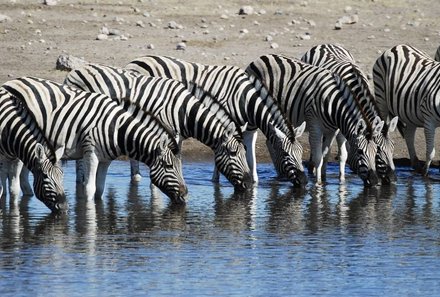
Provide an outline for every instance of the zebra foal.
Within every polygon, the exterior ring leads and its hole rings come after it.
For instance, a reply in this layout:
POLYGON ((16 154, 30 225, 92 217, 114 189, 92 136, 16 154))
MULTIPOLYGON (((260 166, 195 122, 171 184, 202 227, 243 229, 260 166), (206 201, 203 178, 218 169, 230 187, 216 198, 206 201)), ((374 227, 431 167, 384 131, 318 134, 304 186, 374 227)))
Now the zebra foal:
POLYGON ((2 173, 2 188, 4 192, 9 185, 9 192, 11 197, 18 197, 20 190, 20 174, 24 165, 34 174, 34 186, 35 196, 54 212, 67 211, 68 205, 66 202, 62 180, 63 180, 63 172, 56 161, 54 149, 47 140, 29 112, 18 99, 15 98, 5 91, 0 88, 0 149, 2 173), (9 167, 15 168, 12 173, 9 169, 9 167), (5 184, 8 179, 10 184, 5 184))
POLYGON ((90 92, 103 93, 117 101, 122 106, 128 101, 157 116, 159 120, 176 132, 180 140, 192 137, 211 148, 214 153, 216 167, 233 184, 236 189, 245 189, 252 186, 252 182, 245 156, 245 150, 240 129, 236 129, 235 123, 230 120, 222 109, 214 113, 188 92, 184 85, 175 80, 158 77, 148 77, 132 71, 103 65, 91 64, 72 71, 67 75, 64 84, 90 92), (221 114, 227 118, 222 121, 216 115, 221 114))
MULTIPOLYGON (((355 62, 354 58, 350 52, 341 46, 332 44, 321 44, 312 48, 304 54, 301 60, 304 62, 327 69, 338 74, 346 83, 351 90, 353 97, 358 103, 366 119, 371 123, 379 123, 382 119, 377 104, 369 86, 368 79, 366 76, 355 62)), ((396 179, 395 172, 395 167, 393 159, 394 144, 390 136, 397 126, 398 116, 390 120, 385 119, 384 126, 381 132, 376 135, 373 140, 377 145, 376 166, 376 170, 383 183, 387 184, 396 179)), ((340 151, 345 149, 341 147, 344 140, 340 138, 341 134, 339 133, 337 138, 340 151)))
POLYGON ((150 169, 150 177, 152 182, 174 202, 184 202, 187 194, 187 189, 182 176, 180 163, 176 156, 179 150, 173 134, 166 128, 151 114, 140 111, 138 107, 132 104, 126 111, 114 101, 105 95, 86 92, 43 79, 28 77, 24 77, 6 82, 2 87, 18 99, 31 113, 38 125, 55 149, 57 162, 63 157, 69 159, 75 159, 84 158, 85 166, 84 187, 86 198, 101 197, 104 189, 106 174, 111 161, 122 155, 145 163, 150 169))
POLYGON ((205 65, 197 63, 193 63, 170 57, 150 55, 138 58, 129 63, 125 68, 150 76, 157 76, 175 79, 183 83, 195 97, 200 99, 207 106, 212 106, 213 102, 222 105, 237 125, 246 126, 243 137, 247 150, 246 155, 254 183, 258 182, 255 153, 256 132, 259 128, 266 137, 269 150, 276 170, 279 175, 288 178, 295 186, 302 186, 306 184, 307 180, 302 163, 302 156, 303 150, 298 140, 305 128, 305 124, 293 129, 278 107, 276 103, 267 92, 259 91, 265 87, 261 85, 257 89, 250 81, 247 74, 240 67, 221 65, 205 65))
POLYGON ((384 52, 376 61, 373 67, 373 75, 375 94, 382 117, 386 118, 398 116, 400 124, 399 129, 406 142, 412 166, 417 169, 422 171, 423 175, 427 175, 429 170, 430 165, 435 155, 434 139, 436 127, 440 126, 440 106, 439 102, 440 94, 440 63, 434 60, 425 53, 409 45, 397 45, 384 52), (426 161, 423 168, 419 168, 419 164, 417 155, 414 144, 415 131, 419 127, 423 127, 426 143, 426 161))
MULTIPOLYGON (((306 120, 309 133, 309 141, 314 164, 316 164, 316 182, 321 184, 325 171, 329 149, 338 130, 346 138, 350 145, 350 151, 348 155, 348 162, 350 166, 361 178, 367 186, 378 184, 375 162, 377 147, 372 140, 382 129, 383 121, 374 126, 364 119, 362 112, 348 87, 343 79, 330 71, 293 59, 277 55, 264 55, 250 64, 246 70, 256 82, 264 84, 294 125, 306 120)), ((346 152, 340 159, 340 178, 344 179, 344 171, 346 156, 346 152)))

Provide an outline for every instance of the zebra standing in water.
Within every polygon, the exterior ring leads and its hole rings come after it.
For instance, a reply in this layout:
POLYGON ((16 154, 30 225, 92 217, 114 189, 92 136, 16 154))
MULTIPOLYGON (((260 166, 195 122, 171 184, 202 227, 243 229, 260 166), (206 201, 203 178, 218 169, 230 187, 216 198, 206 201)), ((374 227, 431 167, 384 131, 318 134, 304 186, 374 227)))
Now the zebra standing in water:
POLYGON ((0 153, 2 157, 2 166, 5 162, 14 164, 15 171, 13 176, 2 176, 2 186, 6 188, 6 178, 9 178, 9 190, 10 196, 18 197, 20 189, 19 176, 23 164, 34 174, 34 189, 36 197, 46 205, 50 209, 55 212, 66 211, 68 206, 65 198, 63 184, 63 173, 55 159, 55 154, 52 148, 30 114, 20 101, 15 98, 0 88, 0 153))
POLYGON ((110 162, 120 156, 125 155, 133 159, 143 162, 150 167, 150 177, 153 183, 175 202, 183 202, 187 194, 187 189, 183 180, 180 163, 175 154, 179 153, 178 146, 171 132, 166 129, 155 117, 148 113, 140 111, 138 107, 131 105, 126 111, 114 101, 103 94, 90 93, 68 87, 46 80, 29 77, 24 77, 6 82, 2 87, 20 100, 32 114, 36 122, 45 135, 55 147, 57 161, 63 157, 73 159, 85 158, 85 194, 87 198, 101 197, 104 189, 106 175, 110 162))
MULTIPOLYGON (((212 101, 221 105, 227 110, 229 115, 237 125, 248 127, 243 133, 244 143, 247 147, 246 156, 254 182, 258 182, 255 153, 256 130, 260 129, 267 138, 267 144, 276 170, 279 175, 287 178, 295 185, 305 185, 307 180, 302 163, 302 147, 297 139, 304 131, 305 123, 293 130, 273 99, 264 91, 258 92, 254 85, 250 81, 246 73, 238 67, 232 66, 223 66, 205 65, 188 62, 169 57, 151 55, 135 59, 125 67, 149 76, 157 76, 175 79, 183 83, 195 97, 199 98, 208 107, 212 101)), ((262 85, 257 89, 263 89, 262 85)))
MULTIPOLYGON (((90 64, 70 72, 65 80, 65 84, 90 92, 102 93, 116 100, 120 104, 125 104, 127 100, 152 113, 163 123, 173 129, 182 138, 194 137, 209 147, 214 151, 216 167, 226 176, 236 189, 245 189, 252 186, 252 182, 245 156, 245 148, 241 141, 242 137, 240 132, 232 121, 223 113, 226 123, 222 123, 210 109, 206 108, 201 102, 190 94, 183 84, 175 80, 158 77, 147 77, 133 71, 95 64, 90 64)), ((218 114, 223 112, 219 109, 218 114)))
MULTIPOLYGON (((368 80, 366 76, 356 64, 353 56, 344 48, 340 46, 331 44, 324 44, 315 46, 311 49, 302 57, 302 61, 317 66, 327 69, 338 74, 344 80, 351 90, 355 100, 357 100, 367 120, 371 123, 378 123, 382 120, 375 100, 370 90, 368 80)), ((395 168, 393 158, 394 144, 390 137, 390 133, 394 132, 399 117, 395 117, 390 121, 385 123, 381 133, 374 137, 374 141, 377 145, 376 170, 383 183, 389 184, 391 180, 395 180, 395 168)), ((342 145, 344 142, 339 133, 337 137, 339 150, 347 151, 342 145)))
POLYGON ((423 127, 426 141, 426 162, 422 170, 423 175, 427 175, 431 163, 435 155, 434 140, 436 127, 440 126, 440 109, 439 105, 440 91, 440 63, 435 61, 431 57, 415 48, 407 45, 398 45, 384 52, 376 61, 373 68, 373 75, 376 99, 383 118, 399 116, 399 130, 405 139, 410 157, 412 166, 418 170, 418 160, 414 145, 415 132, 417 127, 423 127))
MULTIPOLYGON (((266 55, 259 58, 248 66, 247 71, 256 82, 263 83, 278 101, 281 108, 294 124, 299 123, 306 120, 309 133, 309 140, 314 164, 316 164, 316 175, 317 183, 321 183, 321 176, 325 175, 325 168, 330 147, 338 130, 348 141, 350 145, 350 150, 348 162, 351 168, 358 173, 366 185, 375 185, 378 181, 375 169, 375 159, 377 147, 372 140, 382 129, 383 121, 374 126, 364 120, 362 111, 345 82, 341 77, 325 69, 304 63, 298 60, 276 55, 266 55), (321 141, 324 134, 324 143, 321 141)), ((344 172, 340 171, 340 177, 344 180, 344 172)), ((341 164, 342 171, 345 164, 341 164)))

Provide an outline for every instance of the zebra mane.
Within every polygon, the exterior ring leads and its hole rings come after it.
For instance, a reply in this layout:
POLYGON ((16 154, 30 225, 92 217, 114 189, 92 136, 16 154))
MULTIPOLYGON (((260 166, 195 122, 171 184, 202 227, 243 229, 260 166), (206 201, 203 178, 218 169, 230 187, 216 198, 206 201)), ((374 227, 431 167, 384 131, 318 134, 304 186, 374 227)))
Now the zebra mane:
POLYGON ((345 93, 343 92, 347 91, 350 93, 353 98, 356 105, 362 116, 362 117, 367 125, 367 139, 371 140, 372 139, 373 129, 372 124, 366 115, 365 112, 361 106, 358 99, 351 88, 348 87, 348 83, 347 82, 343 77, 338 74, 334 72, 331 72, 334 77, 337 84, 340 88, 341 93, 345 93), (338 84, 338 79, 335 78, 339 78, 339 82, 338 84))
POLYGON ((123 105, 124 110, 128 110, 130 107, 135 109, 134 110, 133 114, 137 115, 141 114, 143 118, 147 116, 151 117, 153 120, 157 122, 160 126, 168 135, 171 140, 171 144, 170 148, 174 155, 180 153, 180 149, 176 139, 177 135, 178 136, 174 130, 170 127, 164 123, 155 115, 149 111, 148 111, 144 109, 137 103, 132 102, 127 98, 123 98, 122 97, 121 102, 123 105))
MULTIPOLYGON (((254 63, 252 62, 253 63, 249 64, 245 71, 250 78, 254 77, 256 82, 257 80, 261 85, 261 87, 258 91, 254 83, 253 84, 255 89, 260 97, 261 92, 262 88, 267 94, 266 98, 269 97, 272 99, 273 104, 278 110, 284 122, 288 123, 287 124, 288 131, 289 135, 287 135, 290 140, 295 141, 295 133, 293 129, 293 125, 290 120, 284 112, 283 113, 279 103, 269 91, 268 87, 265 83, 262 78, 261 73, 255 71, 255 68, 253 67, 254 63)), ((272 56, 277 56, 287 58, 285 59, 290 59, 290 58, 280 55, 275 55, 275 54, 272 56)))
POLYGON ((186 89, 188 89, 191 94, 206 108, 212 112, 216 115, 216 117, 225 128, 229 126, 232 122, 236 131, 233 135, 238 139, 242 141, 243 139, 243 132, 240 126, 235 123, 230 116, 226 108, 215 100, 213 95, 209 92, 204 90, 204 89, 199 87, 196 83, 189 81, 188 80, 186 89))
MULTIPOLYGON (((20 111, 22 111, 24 117, 29 116, 30 116, 35 125, 35 130, 34 128, 31 132, 35 137, 35 132, 37 132, 41 139, 43 143, 42 142, 46 154, 49 153, 49 160, 53 163, 57 162, 56 161, 56 150, 52 143, 51 142, 41 130, 39 126, 37 124, 36 118, 34 114, 28 107, 25 103, 16 96, 7 91, 11 99, 20 111)), ((35 138, 38 139, 38 137, 35 138)))

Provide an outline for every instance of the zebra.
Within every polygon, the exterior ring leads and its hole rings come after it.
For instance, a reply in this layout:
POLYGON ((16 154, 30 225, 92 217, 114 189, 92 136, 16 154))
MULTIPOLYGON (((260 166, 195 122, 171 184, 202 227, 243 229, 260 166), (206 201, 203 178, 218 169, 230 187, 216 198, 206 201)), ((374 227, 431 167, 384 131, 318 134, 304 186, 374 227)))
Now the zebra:
POLYGON ((106 95, 86 92, 40 78, 28 77, 23 77, 8 81, 1 87, 20 100, 32 114, 36 122, 47 138, 54 147, 57 161, 63 157, 67 159, 75 159, 84 158, 85 169, 84 186, 84 194, 88 199, 101 198, 104 188, 106 174, 111 161, 119 156, 124 155, 144 163, 150 168, 150 180, 174 202, 184 202, 188 191, 182 176, 180 163, 176 156, 179 152, 178 146, 173 134, 152 115, 146 112, 141 112, 137 106, 132 105, 126 110, 120 106, 106 95))
POLYGON ((16 169, 13 175, 2 176, 2 188, 6 188, 6 178, 9 178, 9 192, 11 197, 18 197, 20 190, 20 179, 19 175, 24 165, 34 174, 34 186, 35 196, 47 206, 52 212, 65 212, 68 208, 63 186, 63 172, 55 159, 55 151, 35 122, 31 115, 21 102, 0 88, 0 154, 2 158, 1 167, 10 166, 16 169))
MULTIPOLYGON (((217 113, 224 114, 223 110, 218 110, 214 113, 188 92, 185 86, 178 81, 159 77, 148 77, 132 71, 108 66, 93 64, 89 64, 80 68, 71 71, 67 76, 64 83, 86 91, 106 94, 113 99, 117 100, 119 104, 124 104, 127 100, 154 114, 166 125, 171 128, 179 135, 179 139, 193 137, 214 150, 216 166, 236 188, 242 190, 252 186, 252 182, 245 156, 245 150, 240 129, 236 129, 235 123, 226 116, 227 121, 224 125, 216 115, 217 113)), ((223 109, 220 105, 218 109, 223 109)))
POLYGON ((409 154, 412 167, 418 170, 421 170, 423 175, 428 175, 430 165, 435 155, 434 141, 435 135, 435 128, 440 125, 440 110, 438 100, 440 93, 440 63, 434 60, 425 53, 409 45, 397 45, 385 51, 376 61, 373 67, 373 75, 375 95, 382 117, 387 118, 395 116, 399 116, 399 131, 405 139, 409 154), (417 127, 423 127, 426 143, 426 161, 424 167, 419 169, 419 164, 414 145, 414 138, 417 127))
MULTIPOLYGON (((351 89, 355 100, 357 100, 365 116, 370 123, 376 122, 377 123, 381 121, 380 114, 377 105, 370 89, 367 77, 355 62, 354 58, 350 52, 341 46, 332 44, 322 44, 314 47, 304 54, 301 60, 307 63, 327 69, 336 73, 342 78, 351 89)), ((377 173, 383 184, 387 184, 396 179, 395 172, 395 167, 393 159, 394 144, 389 134, 395 131, 399 117, 394 117, 390 122, 385 121, 384 126, 381 132, 373 139, 377 145, 376 168, 377 173)), ((343 136, 339 133, 337 138, 339 147, 344 141, 343 136)))
POLYGON ((434 58, 435 61, 440 62, 440 46, 439 46, 436 51, 434 58))
POLYGON ((240 126, 246 126, 243 133, 243 140, 246 147, 246 158, 249 165, 254 183, 258 183, 255 152, 257 129, 261 130, 266 137, 266 142, 276 170, 279 176, 288 178, 296 186, 304 186, 307 182, 307 178, 304 172, 302 161, 303 148, 298 140, 305 128, 305 123, 293 129, 269 93, 264 91, 264 86, 260 85, 258 89, 252 84, 244 70, 236 66, 218 65, 206 65, 185 61, 171 57, 150 55, 132 60, 125 68, 150 76, 166 77, 180 81, 189 89, 192 94, 208 106, 213 102, 217 102, 227 110, 230 117, 240 126))
MULTIPOLYGON (((372 140, 382 129, 383 121, 373 126, 363 118, 363 114, 346 83, 340 76, 325 69, 302 62, 298 60, 278 55, 263 55, 248 65, 246 71, 257 81, 264 84, 277 100, 280 107, 294 124, 299 123, 306 119, 309 135, 309 141, 316 168, 316 183, 322 183, 322 177, 325 177, 325 171, 329 150, 335 134, 338 130, 346 138, 350 145, 350 151, 348 161, 350 166, 361 178, 366 186, 377 185, 378 179, 375 170, 375 159, 377 147, 372 140), (324 134, 324 141, 321 140, 324 134)), ((344 166, 340 166, 341 181, 344 179, 344 166)), ((346 152, 342 159, 346 160, 346 152)))

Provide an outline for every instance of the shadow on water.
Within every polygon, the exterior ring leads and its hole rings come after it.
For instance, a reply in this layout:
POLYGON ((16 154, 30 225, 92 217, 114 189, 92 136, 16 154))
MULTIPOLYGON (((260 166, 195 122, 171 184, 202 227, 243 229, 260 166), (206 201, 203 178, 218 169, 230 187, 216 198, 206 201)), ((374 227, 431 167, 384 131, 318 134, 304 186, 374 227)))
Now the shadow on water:
MULTIPOLYGON (((174 205, 157 189, 150 190, 148 178, 139 183, 129 183, 129 165, 122 163, 110 168, 104 199, 90 201, 81 197, 80 189, 75 187, 75 175, 68 166, 65 174, 70 210, 66 215, 52 215, 35 197, 3 198, 0 205, 0 283, 11 286, 9 293, 15 293, 13 284, 29 277, 29 271, 37 270, 54 271, 70 278, 72 287, 79 285, 99 293, 123 292, 117 287, 134 279, 141 283, 148 282, 170 284, 177 278, 212 276, 210 284, 226 295, 236 282, 243 284, 247 278, 263 280, 245 287, 248 293, 257 288, 270 295, 273 284, 267 283, 267 275, 290 275, 305 284, 314 278, 323 276, 317 271, 325 271, 325 276, 353 289, 340 294, 346 296, 353 292, 372 293, 369 291, 358 291, 364 284, 351 287, 353 280, 341 270, 340 264, 379 270, 386 268, 388 274, 399 275, 401 290, 423 290, 428 284, 423 277, 440 280, 438 273, 432 275, 432 269, 440 264, 440 195, 435 192, 440 183, 434 179, 424 179, 405 168, 399 171, 397 184, 367 188, 353 175, 349 175, 345 183, 340 183, 337 177, 337 165, 330 166, 326 184, 309 186, 299 190, 288 183, 274 179, 270 165, 260 166, 261 184, 250 191, 238 193, 223 179, 217 185, 205 179, 212 173, 209 165, 202 163, 186 165, 190 198, 186 205, 174 205), (410 274, 422 275, 418 284, 408 285, 410 274), (4 277, 12 270, 17 270, 18 280, 4 277), (111 283, 101 274, 105 271, 113 274, 111 283), (316 266, 318 259, 322 270, 311 271, 309 267, 316 266), (234 277, 225 279, 224 270, 229 270, 234 277), (95 281, 84 282, 84 272, 95 281), (401 275, 402 265, 412 273, 401 275), (358 254, 369 254, 360 259, 358 254), (422 260, 423 267, 416 264, 422 260)), ((48 292, 41 286, 43 275, 34 274, 26 287, 31 292, 48 292)), ((294 284, 289 277, 277 278, 277 294, 289 293, 294 284)), ((63 292, 63 281, 59 279, 52 282, 53 292, 63 292)), ((203 293, 205 288, 193 279, 192 285, 203 293)), ((181 288, 191 292, 191 287, 180 283, 181 288)), ((371 276, 380 284, 382 275, 371 276)), ((172 292, 157 288, 157 292, 166 294, 172 292)), ((361 270, 353 274, 363 274, 361 270)))

